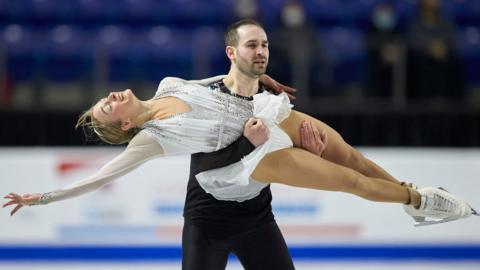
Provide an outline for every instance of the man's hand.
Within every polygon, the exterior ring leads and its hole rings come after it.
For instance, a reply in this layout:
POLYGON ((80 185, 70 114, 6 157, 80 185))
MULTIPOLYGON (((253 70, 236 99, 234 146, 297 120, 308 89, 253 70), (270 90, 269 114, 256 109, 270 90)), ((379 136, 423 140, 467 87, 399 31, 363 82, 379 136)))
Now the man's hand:
POLYGON ((327 146, 327 135, 325 131, 319 132, 315 125, 313 125, 309 120, 304 120, 302 124, 301 131, 301 142, 302 148, 310 152, 319 156, 323 156, 322 155, 327 146))
POLYGON ((287 94, 290 100, 295 100, 295 98, 294 94, 297 90, 293 88, 284 85, 276 81, 269 76, 264 74, 259 79, 261 83, 274 93, 277 94, 284 92, 287 94))
POLYGON ((250 118, 246 123, 244 129, 243 135, 256 147, 264 143, 268 140, 269 136, 269 130, 267 126, 259 119, 255 118, 250 118))

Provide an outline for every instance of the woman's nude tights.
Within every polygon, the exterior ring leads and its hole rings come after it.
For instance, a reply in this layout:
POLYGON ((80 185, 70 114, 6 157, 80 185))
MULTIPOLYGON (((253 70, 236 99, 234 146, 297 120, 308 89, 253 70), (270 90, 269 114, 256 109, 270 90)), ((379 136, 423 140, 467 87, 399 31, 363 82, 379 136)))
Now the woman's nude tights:
POLYGON ((259 182, 280 183, 293 186, 331 191, 340 191, 350 193, 372 201, 403 203, 411 201, 412 204, 419 204, 419 194, 411 189, 412 199, 408 190, 397 180, 376 164, 364 157, 361 153, 345 142, 341 136, 333 129, 321 121, 302 113, 292 110, 291 115, 279 125, 292 139, 294 147, 280 150, 270 153, 264 157, 251 176, 259 182), (328 142, 327 146, 321 157, 299 148, 301 144, 300 135, 300 130, 303 120, 309 120, 316 126, 318 130, 327 132, 328 142))

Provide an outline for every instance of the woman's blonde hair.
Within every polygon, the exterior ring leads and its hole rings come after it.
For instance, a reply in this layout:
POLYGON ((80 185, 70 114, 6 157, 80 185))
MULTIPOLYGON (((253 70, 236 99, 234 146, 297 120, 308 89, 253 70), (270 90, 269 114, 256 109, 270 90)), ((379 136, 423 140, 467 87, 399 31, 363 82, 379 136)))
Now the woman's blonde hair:
POLYGON ((87 138, 94 134, 101 140, 109 144, 125 144, 129 142, 140 130, 139 128, 132 128, 126 131, 121 129, 121 121, 119 121, 108 123, 102 123, 93 117, 93 112, 93 106, 87 110, 80 115, 75 128, 82 127, 84 131, 87 138))

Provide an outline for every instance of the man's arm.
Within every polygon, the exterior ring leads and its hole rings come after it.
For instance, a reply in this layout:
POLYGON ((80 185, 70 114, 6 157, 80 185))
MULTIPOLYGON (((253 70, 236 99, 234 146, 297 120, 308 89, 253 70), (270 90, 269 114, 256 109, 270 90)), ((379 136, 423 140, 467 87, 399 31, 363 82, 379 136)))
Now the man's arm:
POLYGON ((260 119, 251 118, 246 123, 243 135, 238 139, 227 147, 217 151, 209 153, 198 153, 192 155, 192 167, 194 164, 196 173, 214 169, 224 167, 237 162, 254 150, 258 146, 267 141, 269 132, 267 128, 260 119))
POLYGON ((217 151, 209 153, 196 153, 191 156, 192 167, 195 163, 195 174, 205 171, 219 168, 224 167, 237 162, 241 160, 245 156, 255 149, 255 148, 246 137, 242 136, 227 147, 217 151))
MULTIPOLYGON (((216 81, 220 80, 226 77, 226 75, 219 75, 217 76, 211 77, 199 80, 186 80, 181 78, 173 77, 165 77, 160 83, 158 87, 158 91, 164 89, 173 85, 184 84, 188 83, 191 84, 198 84, 203 86, 207 86, 212 83, 216 81)), ((291 101, 295 99, 294 95, 296 91, 296 89, 289 87, 278 82, 269 76, 265 74, 259 77, 260 84, 265 86, 268 91, 278 95, 283 92, 287 93, 291 101)))
MULTIPOLYGON (((252 118, 246 123, 243 135, 233 143, 223 149, 209 153, 199 153, 192 155, 192 165, 196 174, 208 170, 224 167, 237 162, 247 155, 257 147, 265 142, 268 138, 268 129, 261 120, 252 118)), ((321 156, 327 145, 327 137, 325 132, 319 132, 317 128, 311 122, 306 120, 303 124, 300 131, 301 133, 302 148, 314 154, 321 156)))

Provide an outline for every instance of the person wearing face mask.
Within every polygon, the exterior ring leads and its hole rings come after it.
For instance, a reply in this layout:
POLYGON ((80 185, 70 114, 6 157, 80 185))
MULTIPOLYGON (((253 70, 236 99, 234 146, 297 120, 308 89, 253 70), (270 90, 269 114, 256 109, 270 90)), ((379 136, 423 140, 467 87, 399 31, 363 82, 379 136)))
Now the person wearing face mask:
POLYGON ((258 18, 260 13, 259 7, 257 1, 255 0, 236 0, 234 4, 234 14, 237 19, 254 18, 258 18))
POLYGON ((296 94, 296 107, 301 108, 306 107, 305 101, 308 99, 308 89, 320 92, 326 87, 325 81, 321 75, 328 73, 320 71, 327 66, 326 58, 323 54, 320 38, 315 28, 308 22, 305 10, 299 1, 289 1, 283 7, 280 14, 280 27, 274 30, 271 36, 271 41, 270 48, 272 56, 270 61, 269 72, 273 77, 283 78, 287 84, 295 86, 295 88, 305 90, 296 94))
POLYGON ((395 68, 400 62, 402 56, 402 52, 401 48, 403 40, 402 36, 398 28, 396 15, 391 5, 386 2, 382 2, 375 7, 372 13, 370 25, 366 35, 368 67, 368 74, 366 91, 366 95, 370 97, 386 98, 390 98, 392 94, 395 68))
POLYGON ((441 4, 440 0, 421 0, 418 4, 418 12, 417 16, 410 24, 408 31, 408 47, 409 47, 407 83, 408 96, 411 98, 437 98, 460 99, 464 98, 464 82, 462 78, 462 67, 459 60, 455 45, 455 31, 453 22, 441 14, 441 4))

